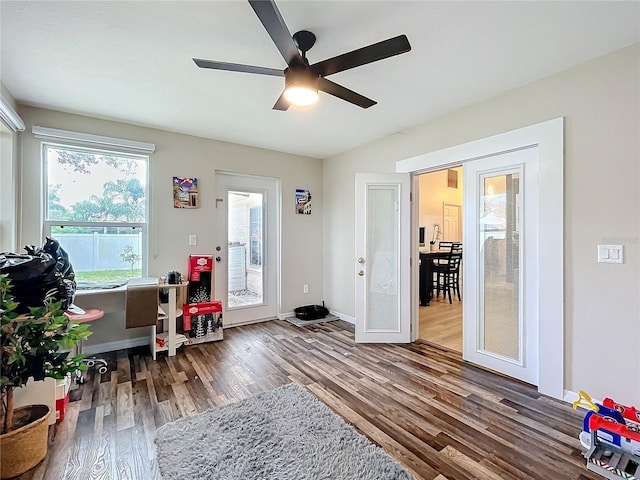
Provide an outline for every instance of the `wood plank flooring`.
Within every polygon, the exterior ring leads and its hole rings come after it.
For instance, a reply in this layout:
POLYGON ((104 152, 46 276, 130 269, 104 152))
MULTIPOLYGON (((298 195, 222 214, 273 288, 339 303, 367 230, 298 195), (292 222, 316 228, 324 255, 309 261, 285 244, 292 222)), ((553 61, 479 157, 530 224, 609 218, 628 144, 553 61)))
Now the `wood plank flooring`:
POLYGON ((462 353, 462 302, 454 298, 451 305, 447 298, 433 296, 429 306, 423 306, 419 307, 419 338, 426 341, 445 347, 459 353, 462 353))
POLYGON ((602 479, 586 470, 577 439, 583 415, 561 402, 539 395, 533 387, 463 364, 458 354, 421 341, 408 345, 355 345, 352 325, 339 321, 299 328, 278 320, 224 330, 225 341, 183 348, 174 358, 161 357, 154 362, 145 348, 118 351, 108 355, 111 370, 102 376, 88 373, 86 383, 74 390, 65 420, 50 430, 50 453, 42 463, 19 479, 128 479, 137 480, 160 479, 153 440, 155 429, 168 422, 293 382, 302 385, 406 467, 419 480, 516 479, 523 480, 602 479))

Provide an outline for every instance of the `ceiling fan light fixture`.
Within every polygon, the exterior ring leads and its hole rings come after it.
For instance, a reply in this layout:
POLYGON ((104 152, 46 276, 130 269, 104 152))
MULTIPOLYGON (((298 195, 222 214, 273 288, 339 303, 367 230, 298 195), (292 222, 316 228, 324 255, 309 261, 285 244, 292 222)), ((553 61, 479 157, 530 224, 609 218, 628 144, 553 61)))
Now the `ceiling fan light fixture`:
POLYGON ((285 85, 284 98, 291 104, 297 106, 308 106, 317 102, 318 98, 318 90, 317 85, 318 81, 318 77, 305 69, 297 70, 289 69, 285 73, 285 85))
POLYGON ((286 88, 284 95, 285 98, 290 104, 298 106, 308 106, 313 104, 317 102, 318 98, 318 91, 306 86, 290 86, 286 88))

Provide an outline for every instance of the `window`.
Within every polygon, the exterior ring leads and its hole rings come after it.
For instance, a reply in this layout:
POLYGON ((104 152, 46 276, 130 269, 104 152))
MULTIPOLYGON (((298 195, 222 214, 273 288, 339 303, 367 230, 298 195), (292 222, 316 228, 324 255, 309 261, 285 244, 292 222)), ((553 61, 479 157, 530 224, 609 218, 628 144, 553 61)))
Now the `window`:
POLYGON ((67 252, 79 282, 122 282, 129 278, 145 276, 147 269, 147 172, 148 156, 104 150, 44 143, 43 148, 45 179, 45 234, 56 239, 67 252))
POLYGON ((16 228, 16 163, 14 159, 14 145, 15 133, 0 120, 0 251, 15 251, 17 243, 16 240, 17 235, 16 228))
POLYGON ((250 265, 253 267, 262 267, 262 206, 255 206, 250 208, 250 265))

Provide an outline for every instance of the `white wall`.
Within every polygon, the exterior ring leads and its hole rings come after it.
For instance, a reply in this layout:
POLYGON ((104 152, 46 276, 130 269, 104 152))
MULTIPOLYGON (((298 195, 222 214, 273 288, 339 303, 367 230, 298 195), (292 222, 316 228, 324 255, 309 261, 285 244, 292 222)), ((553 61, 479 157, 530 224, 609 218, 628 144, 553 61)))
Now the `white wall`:
MULTIPOLYGON (((42 165, 40 152, 41 142, 33 137, 31 130, 33 125, 154 143, 157 149, 150 157, 149 167, 151 214, 149 232, 149 275, 161 275, 170 270, 179 270, 186 274, 187 258, 190 253, 214 253, 216 226, 215 191, 214 170, 220 170, 280 178, 282 188, 282 303, 280 312, 286 313, 301 305, 322 302, 322 241, 323 194, 322 189, 322 160, 315 159, 104 120, 54 111, 23 106, 18 110, 27 127, 22 135, 23 189, 24 193, 21 204, 22 226, 19 245, 42 243, 42 165), (201 207, 197 209, 174 209, 172 201, 172 176, 198 177, 201 207), (295 215, 295 191, 298 187, 310 190, 313 196, 313 213, 309 215, 295 215), (198 247, 188 247, 188 234, 198 235, 198 247), (309 294, 303 294, 303 284, 309 284, 309 294)), ((121 315, 114 313, 95 323, 96 334, 88 344, 144 334, 134 330, 124 333, 120 327, 123 323, 121 315)))
POLYGON ((419 190, 420 194, 419 199, 419 213, 418 217, 420 226, 425 227, 425 243, 428 243, 433 237, 433 223, 439 223, 441 231, 440 240, 451 240, 443 238, 443 203, 458 205, 462 206, 462 167, 457 167, 451 170, 458 171, 458 188, 448 187, 448 170, 441 170, 420 175, 419 178, 419 190))
POLYGON ((564 204, 565 218, 565 284, 564 288, 565 304, 565 388, 576 391, 583 388, 597 398, 611 396, 624 403, 637 404, 640 398, 640 258, 639 254, 640 212, 640 48, 638 44, 446 115, 436 120, 382 139, 341 155, 325 160, 324 173, 325 298, 333 308, 348 315, 354 315, 354 172, 394 172, 396 161, 559 117, 565 116, 565 197, 564 204), (596 246, 600 243, 624 243, 625 264, 621 265, 596 263, 596 246))

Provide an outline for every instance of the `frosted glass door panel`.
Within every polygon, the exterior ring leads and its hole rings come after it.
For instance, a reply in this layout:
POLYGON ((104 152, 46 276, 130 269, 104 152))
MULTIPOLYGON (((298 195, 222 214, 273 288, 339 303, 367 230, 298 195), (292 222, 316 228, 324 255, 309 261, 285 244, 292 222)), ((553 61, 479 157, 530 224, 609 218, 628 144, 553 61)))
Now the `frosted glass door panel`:
POLYGON ((519 239, 521 216, 520 211, 519 170, 495 176, 481 176, 481 185, 479 191, 479 231, 480 303, 479 348, 487 352, 512 359, 517 362, 522 362, 522 305, 520 260, 521 256, 519 239))
POLYGON ((398 185, 369 185, 366 197, 367 205, 366 257, 368 266, 367 285, 367 302, 366 306, 367 318, 365 327, 367 331, 383 331, 398 332, 400 327, 400 319, 398 305, 399 270, 398 265, 400 240, 399 235, 400 220, 398 204, 399 198, 399 190, 398 185))

